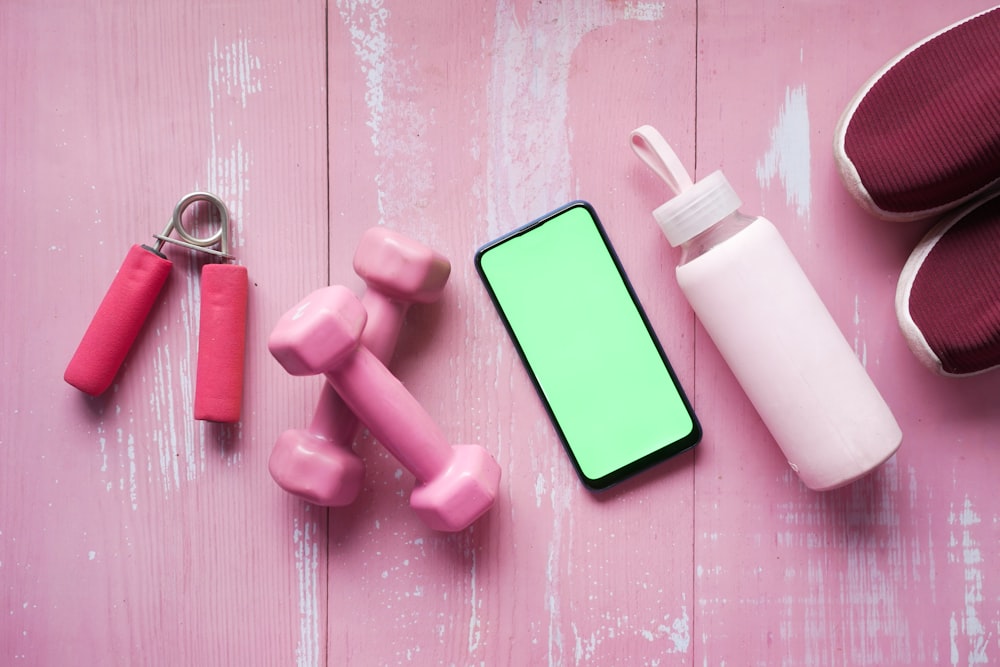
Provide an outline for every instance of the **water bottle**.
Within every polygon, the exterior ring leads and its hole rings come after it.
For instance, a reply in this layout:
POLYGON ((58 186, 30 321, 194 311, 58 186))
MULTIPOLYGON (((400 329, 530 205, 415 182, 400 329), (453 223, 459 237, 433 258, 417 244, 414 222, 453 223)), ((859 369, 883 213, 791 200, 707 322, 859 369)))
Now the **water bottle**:
POLYGON ((681 249, 676 275, 680 288, 793 469, 807 487, 819 491, 841 487, 867 474, 891 457, 900 445, 902 433, 890 410, 775 226, 767 219, 740 213, 741 201, 720 170, 694 183, 674 152, 654 127, 642 126, 631 134, 632 149, 673 189, 675 197, 652 212, 670 244, 681 249))

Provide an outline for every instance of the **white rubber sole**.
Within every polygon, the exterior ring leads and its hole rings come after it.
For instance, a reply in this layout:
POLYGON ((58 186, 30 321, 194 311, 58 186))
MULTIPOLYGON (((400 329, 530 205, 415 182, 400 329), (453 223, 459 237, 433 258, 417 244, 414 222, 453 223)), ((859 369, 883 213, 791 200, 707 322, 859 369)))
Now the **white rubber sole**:
POLYGON ((969 373, 951 373, 943 369, 941 360, 931 348, 922 332, 913 319, 909 307, 910 297, 914 281, 924 261, 943 236, 969 213, 1000 195, 999 189, 987 197, 977 201, 948 216, 928 231, 909 256, 900 274, 895 297, 895 307, 898 323, 908 346, 922 364, 938 374, 950 377, 967 377, 984 373, 998 367, 994 366, 969 373))

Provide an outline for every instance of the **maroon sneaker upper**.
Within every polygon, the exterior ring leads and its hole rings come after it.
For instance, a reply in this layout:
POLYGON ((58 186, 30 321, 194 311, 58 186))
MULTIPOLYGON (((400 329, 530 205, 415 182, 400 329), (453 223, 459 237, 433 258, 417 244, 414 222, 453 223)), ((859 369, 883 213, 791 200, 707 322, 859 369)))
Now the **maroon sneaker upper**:
POLYGON ((909 298, 909 314, 929 347, 941 361, 941 370, 952 375, 974 373, 1000 365, 1000 197, 994 197, 962 218, 947 230, 932 247, 914 276, 909 298))
POLYGON ((873 204, 884 211, 905 213, 930 210, 956 203, 1000 179, 1000 9, 994 9, 961 23, 923 43, 889 68, 863 97, 845 129, 844 148, 873 204))

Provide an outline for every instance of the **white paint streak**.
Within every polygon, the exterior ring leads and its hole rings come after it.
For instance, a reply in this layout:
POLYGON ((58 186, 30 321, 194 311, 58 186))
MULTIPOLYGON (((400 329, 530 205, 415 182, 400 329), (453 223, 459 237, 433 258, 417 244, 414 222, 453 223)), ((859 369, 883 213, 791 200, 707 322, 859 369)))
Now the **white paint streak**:
POLYGON ((547 651, 549 666, 562 665, 565 649, 561 621, 561 603, 559 599, 560 583, 560 573, 564 570, 561 561, 562 557, 563 533, 564 524, 568 521, 571 494, 565 480, 563 484, 554 485, 550 495, 553 515, 552 536, 549 543, 546 566, 545 597, 545 607, 548 614, 547 651))
POLYGON ((389 11, 380 0, 339 0, 337 4, 342 19, 349 31, 355 53, 361 64, 362 71, 366 79, 365 101, 369 111, 369 118, 366 124, 372 129, 372 144, 377 147, 385 111, 385 77, 386 57, 389 51, 389 43, 385 28, 389 17, 389 11))
POLYGON ((244 200, 249 187, 249 181, 247 174, 252 163, 250 153, 244 147, 241 140, 237 138, 230 147, 221 149, 213 141, 212 154, 208 162, 208 180, 207 189, 222 198, 226 203, 230 213, 231 226, 230 249, 236 249, 244 246, 244 229, 245 215, 244 200))
MULTIPOLYGON (((117 444, 119 468, 122 474, 118 479, 118 491, 124 494, 128 493, 129 505, 133 511, 139 509, 139 489, 136 463, 135 458, 135 437, 129 432, 126 436, 125 429, 118 427, 115 431, 115 440, 117 444)), ((110 481, 107 488, 111 489, 110 481)))
POLYGON ((853 322, 855 327, 854 346, 854 352, 861 362, 863 367, 867 367, 867 345, 861 335, 861 312, 860 297, 856 293, 854 301, 854 311, 853 322))
POLYGON ((495 54, 489 92, 489 108, 498 110, 490 118, 487 172, 487 230, 490 237, 496 237, 522 222, 546 212, 559 203, 571 199, 570 160, 565 120, 568 109, 568 69, 573 52, 582 37, 592 27, 572 24, 575 17, 585 16, 587 12, 565 11, 561 3, 531 3, 527 23, 521 26, 514 17, 515 9, 509 1, 497 2, 494 42, 495 54), (559 31, 550 26, 557 23, 564 27, 559 31), (544 106, 546 113, 538 113, 539 106, 544 106))
MULTIPOLYGON (((299 638, 296 650, 296 667, 319 667, 321 660, 319 615, 319 542, 317 536, 317 523, 308 517, 303 521, 295 518, 293 526, 293 540, 298 590, 298 608, 300 617, 299 638)), ((311 512, 311 507, 307 504, 304 509, 307 513, 311 512)))
POLYGON ((107 439, 102 435, 104 431, 102 426, 98 426, 97 431, 99 435, 98 442, 99 440, 99 450, 101 457, 101 464, 100 471, 104 473, 108 472, 108 456, 106 448, 107 443, 107 439))
MULTIPOLYGON (((590 632, 589 636, 584 636, 576 622, 571 622, 570 626, 574 636, 574 664, 591 662, 597 655, 598 648, 607 641, 633 636, 662 647, 655 652, 665 655, 689 652, 691 640, 690 629, 690 619, 686 605, 682 606, 680 615, 674 618, 668 615, 653 620, 646 626, 635 627, 634 620, 627 615, 615 615, 608 611, 599 616, 603 623, 590 632)), ((659 664, 657 661, 648 664, 659 664)))
POLYGON ((970 497, 966 496, 961 512, 956 515, 953 509, 949 517, 949 524, 960 527, 960 538, 952 532, 949 546, 954 548, 948 557, 964 566, 964 608, 951 614, 949 628, 951 665, 958 666, 963 648, 967 653, 967 666, 991 664, 987 654, 990 638, 982 621, 980 605, 984 602, 984 580, 983 567, 984 559, 977 540, 973 537, 973 527, 981 523, 981 517, 974 511, 970 497), (959 646, 959 639, 964 640, 964 646, 959 646))
POLYGON ((243 233, 245 218, 244 197, 249 188, 248 170, 252 163, 251 155, 244 147, 239 137, 225 141, 222 132, 233 126, 231 116, 245 112, 249 97, 264 90, 261 77, 262 65, 259 58, 250 53, 250 39, 241 38, 232 43, 221 47, 216 40, 209 58, 208 80, 209 100, 209 120, 211 136, 211 149, 208 161, 208 176, 207 189, 221 197, 230 209, 232 230, 231 248, 243 247, 243 233))
POLYGON ((260 58, 250 55, 248 40, 242 39, 220 48, 217 38, 213 44, 213 51, 211 55, 212 68, 210 68, 209 87, 214 97, 214 92, 239 99, 242 107, 246 109, 248 95, 261 92, 262 84, 256 74, 261 68, 260 58))
MULTIPOLYGON (((152 434, 153 441, 157 444, 160 469, 165 496, 169 497, 171 489, 180 488, 180 461, 179 440, 175 420, 174 388, 171 379, 173 371, 169 344, 165 343, 157 347, 153 359, 153 388, 150 398, 151 409, 153 414, 153 422, 157 427, 152 434)), ((157 335, 161 336, 161 329, 157 329, 157 335)))
POLYGON ((434 121, 433 107, 429 110, 419 105, 421 73, 414 55, 403 59, 395 50, 387 29, 392 14, 381 0, 338 1, 341 18, 349 33, 354 51, 366 83, 365 101, 368 113, 366 124, 371 130, 371 143, 381 166, 374 175, 379 223, 395 225, 404 222, 425 232, 424 240, 433 245, 435 239, 428 237, 437 228, 426 214, 434 191, 432 155, 425 138, 434 121))
POLYGON ((808 220, 811 206, 811 171, 810 126, 805 85, 794 88, 786 88, 785 98, 777 123, 770 133, 771 145, 764 158, 757 163, 756 176, 762 188, 769 188, 774 177, 778 176, 786 194, 786 204, 795 206, 798 217, 808 220))
POLYGON ((665 3, 651 2, 626 2, 624 12, 624 18, 628 20, 649 21, 655 21, 662 20, 664 16, 665 3))
MULTIPOLYGON (((121 426, 114 428, 114 446, 116 461, 113 466, 109 458, 107 429, 102 419, 96 429, 98 438, 101 474, 98 478, 105 491, 110 493, 116 488, 123 497, 127 493, 129 505, 133 511, 138 510, 139 504, 139 464, 135 435, 121 426)), ((115 415, 120 415, 120 406, 116 406, 115 415)), ((147 471, 152 469, 148 460, 146 464, 147 471)))
POLYGON ((198 329, 198 317, 191 315, 200 311, 199 279, 195 271, 189 271, 180 276, 185 290, 176 304, 180 312, 180 331, 188 332, 181 340, 183 351, 175 360, 166 335, 170 330, 169 323, 156 328, 157 338, 160 342, 153 356, 153 379, 149 401, 156 427, 151 437, 157 446, 157 460, 164 496, 170 497, 171 492, 180 488, 182 481, 194 481, 197 477, 200 457, 204 470, 204 441, 196 442, 196 430, 200 430, 192 418, 195 377, 192 369, 197 349, 194 342, 198 329))
POLYGON ((479 616, 479 611, 480 603, 478 595, 478 586, 477 553, 475 545, 471 545, 468 550, 470 557, 470 578, 469 582, 470 596, 470 615, 468 633, 468 655, 472 655, 480 648, 481 632, 481 624, 479 616))
MULTIPOLYGON (((131 509, 138 510, 137 472, 135 446, 135 441, 133 435, 129 433, 127 439, 128 475, 129 480, 128 487, 131 504, 131 509)), ((122 443, 122 429, 118 429, 119 443, 122 443)))
POLYGON ((539 472, 536 478, 535 489, 536 505, 537 509, 541 507, 542 499, 544 497, 546 490, 546 480, 545 475, 539 472))
MULTIPOLYGON (((904 541, 897 501, 900 484, 899 459, 893 458, 884 464, 877 474, 881 479, 879 484, 860 484, 843 511, 849 526, 867 522, 867 530, 848 533, 847 578, 830 578, 831 594, 837 589, 846 590, 847 616, 850 622, 848 635, 851 643, 851 657, 858 664, 911 664, 914 652, 908 615, 903 597, 911 571, 903 565, 903 555, 913 549, 912 540, 904 541)), ((826 629, 816 625, 812 645, 813 655, 825 650, 826 629)), ((818 612, 822 603, 820 597, 814 606, 818 612)), ((822 570, 822 560, 815 564, 822 570)))
MULTIPOLYGON (((793 658, 795 664, 930 664, 934 647, 925 643, 910 609, 915 605, 934 602, 921 597, 923 586, 912 586, 926 576, 933 580, 933 561, 923 535, 912 534, 901 519, 900 500, 910 505, 904 516, 916 516, 926 509, 922 503, 930 501, 917 490, 911 469, 904 473, 895 457, 870 476, 837 493, 807 496, 778 506, 778 515, 788 526, 788 530, 776 532, 778 550, 798 554, 793 562, 782 561, 782 571, 764 568, 788 584, 789 596, 767 601, 780 609, 780 634, 783 639, 795 638, 804 653, 793 658), (831 644, 831 628, 837 628, 838 642, 831 644)), ((741 604, 760 604, 759 599, 741 600, 741 604)), ((704 577, 711 576, 707 566, 704 577)))
POLYGON ((687 653, 690 648, 691 639, 690 632, 690 620, 686 606, 683 606, 681 616, 670 621, 669 617, 665 617, 665 624, 659 626, 658 631, 667 636, 672 644, 672 649, 668 649, 667 653, 687 653))

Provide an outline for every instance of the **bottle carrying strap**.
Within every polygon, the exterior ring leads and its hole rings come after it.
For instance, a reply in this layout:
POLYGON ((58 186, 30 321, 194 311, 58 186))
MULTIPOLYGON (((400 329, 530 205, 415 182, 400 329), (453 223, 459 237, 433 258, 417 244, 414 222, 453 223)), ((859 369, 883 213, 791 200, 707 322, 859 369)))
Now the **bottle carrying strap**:
POLYGON ((632 131, 631 136, 631 146, 636 155, 660 177, 671 189, 677 195, 693 186, 691 177, 670 145, 656 129, 648 125, 644 125, 632 131))
POLYGON ((648 125, 644 125, 631 132, 631 146, 636 155, 660 177, 673 191, 673 197, 653 211, 653 216, 663 231, 669 243, 674 246, 682 245, 740 208, 740 201, 721 171, 716 171, 694 183, 689 174, 672 148, 656 129, 648 125))

